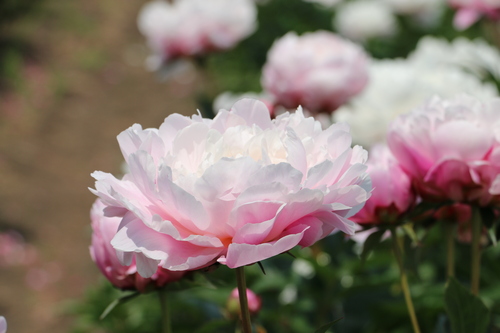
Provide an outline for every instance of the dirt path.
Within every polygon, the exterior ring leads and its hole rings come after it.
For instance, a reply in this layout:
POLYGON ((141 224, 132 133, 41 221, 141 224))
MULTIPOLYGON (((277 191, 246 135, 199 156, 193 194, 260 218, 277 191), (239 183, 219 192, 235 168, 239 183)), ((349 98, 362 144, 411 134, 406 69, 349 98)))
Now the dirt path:
POLYGON ((157 127, 169 112, 192 114, 196 107, 192 97, 197 81, 187 83, 180 80, 161 83, 140 65, 144 54, 143 41, 135 26, 135 18, 143 1, 77 0, 63 4, 54 0, 47 0, 47 8, 41 18, 27 25, 38 54, 26 64, 23 88, 16 95, 0 95, 0 227, 12 226, 24 232, 29 240, 39 251, 34 270, 24 266, 0 267, 0 313, 7 318, 10 332, 22 333, 43 332, 67 332, 72 319, 64 315, 64 300, 80 297, 85 288, 97 281, 98 273, 87 253, 90 240, 89 210, 94 198, 87 188, 94 186, 90 173, 95 170, 119 172, 121 157, 115 136, 137 121, 146 127, 157 127), (36 287, 29 287, 26 281, 27 273, 36 287))

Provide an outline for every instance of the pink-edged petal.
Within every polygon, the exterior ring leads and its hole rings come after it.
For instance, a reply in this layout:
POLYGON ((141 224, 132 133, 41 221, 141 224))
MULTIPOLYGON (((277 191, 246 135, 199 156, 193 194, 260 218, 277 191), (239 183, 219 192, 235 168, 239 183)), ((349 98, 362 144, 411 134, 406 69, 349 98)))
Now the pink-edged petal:
POLYGON ((160 260, 153 260, 147 257, 142 253, 138 252, 139 253, 135 253, 136 264, 137 270, 142 277, 147 278, 151 277, 152 276, 156 273, 158 269, 158 265, 160 262, 160 260))
POLYGON ((265 201, 259 201, 247 203, 236 208, 231 215, 231 219, 235 221, 237 230, 243 227, 248 224, 253 224, 263 222, 274 218, 279 210, 284 204, 283 202, 265 201))
POLYGON ((289 234, 280 238, 276 241, 272 242, 255 245, 247 244, 239 244, 233 243, 229 245, 226 257, 226 265, 231 268, 239 267, 255 263, 287 251, 298 245, 304 234, 305 230, 299 232, 294 234, 289 234))
POLYGON ((296 133, 292 128, 288 127, 286 131, 287 136, 284 142, 287 152, 287 160, 291 166, 299 171, 305 176, 307 172, 307 154, 303 145, 300 139, 296 133))

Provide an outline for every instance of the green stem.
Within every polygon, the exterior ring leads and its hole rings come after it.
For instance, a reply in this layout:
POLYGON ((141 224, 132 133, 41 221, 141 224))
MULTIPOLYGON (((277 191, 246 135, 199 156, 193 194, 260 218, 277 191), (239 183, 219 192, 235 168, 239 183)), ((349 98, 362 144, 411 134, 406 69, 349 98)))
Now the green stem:
POLYGON ((395 227, 391 229, 391 234, 393 241, 393 248, 397 263, 399 267, 400 273, 401 286, 403 291, 406 304, 407 308, 411 321, 414 333, 420 333, 420 330, 412 300, 409 287, 406 273, 404 268, 402 250, 400 246, 395 227))
POLYGON ((454 224, 447 221, 444 222, 445 228, 445 234, 447 246, 447 277, 449 278, 454 276, 455 270, 455 256, 454 252, 455 244, 455 226, 454 224))
POLYGON ((168 303, 167 290, 165 289, 162 289, 158 290, 159 300, 160 298, 161 316, 162 328, 161 333, 171 333, 172 331, 170 317, 168 303))
POLYGON ((480 213, 478 207, 473 207, 472 230, 471 258, 471 291, 473 295, 478 295, 479 291, 480 281, 481 251, 481 246, 480 242, 481 238, 482 224, 480 213))
POLYGON ((252 333, 251 323, 247 297, 246 288, 246 283, 245 279, 244 266, 236 268, 236 272, 238 289, 240 305, 243 333, 252 333))

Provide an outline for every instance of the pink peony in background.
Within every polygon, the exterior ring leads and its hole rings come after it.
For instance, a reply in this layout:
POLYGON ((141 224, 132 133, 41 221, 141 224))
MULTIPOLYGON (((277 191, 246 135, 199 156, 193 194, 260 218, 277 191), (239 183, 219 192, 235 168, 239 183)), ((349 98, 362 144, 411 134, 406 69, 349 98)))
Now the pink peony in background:
POLYGON ((402 167, 412 178, 418 192, 424 200, 439 201, 451 200, 456 202, 473 203, 488 205, 495 198, 492 185, 500 172, 498 121, 500 117, 500 99, 492 99, 485 103, 467 95, 460 95, 450 99, 443 99, 436 97, 407 114, 398 117, 391 124, 388 135, 388 145, 402 167))
POLYGON ((362 209, 354 216, 350 219, 359 224, 370 224, 395 223, 401 215, 407 212, 415 203, 416 197, 412 188, 411 179, 401 167, 398 162, 391 153, 387 146, 380 144, 375 146, 370 150, 367 171, 372 181, 373 190, 370 198, 362 209))
POLYGON ((158 69, 163 63, 179 57, 200 55, 207 52, 232 48, 240 41, 255 31, 257 11, 255 4, 252 0, 175 0, 171 3, 161 0, 155 0, 143 6, 138 18, 138 26, 141 33, 146 37, 153 54, 148 60, 148 66, 152 69, 158 69))
POLYGON ((274 96, 276 103, 287 108, 295 108, 300 105, 312 113, 325 112, 332 112, 362 90, 368 81, 368 58, 361 47, 330 32, 324 31, 319 31, 298 36, 292 31, 276 41, 268 52, 267 61, 263 68, 262 83, 264 89, 274 96))
POLYGON ((457 12, 454 18, 454 24, 456 28, 461 30, 465 29, 469 27, 481 18, 481 16, 486 16, 491 19, 496 20, 500 19, 500 1, 496 0, 448 0, 448 3, 453 7, 457 9, 457 12))
POLYGON ((151 278, 144 278, 137 273, 137 268, 133 260, 128 266, 123 266, 118 259, 122 254, 114 249, 110 244, 111 240, 115 235, 119 226, 121 219, 116 217, 108 217, 104 216, 104 211, 106 207, 98 198, 92 207, 91 212, 92 227, 93 231, 92 238, 92 244, 90 247, 90 253, 92 258, 104 276, 115 286, 121 289, 133 289, 143 292, 149 287, 161 287, 168 283, 179 280, 184 274, 184 272, 172 272, 159 267, 151 278))
MULTIPOLYGON (((256 295, 253 291, 247 288, 246 290, 247 298, 248 305, 250 314, 255 316, 260 310, 262 305, 262 301, 260 297, 256 295)), ((239 294, 238 288, 234 288, 231 293, 228 299, 227 306, 228 310, 232 313, 240 313, 239 294)))
POLYGON ((93 172, 96 183, 94 192, 107 206, 105 214, 122 218, 119 230, 111 242, 115 249, 124 252, 123 263, 130 264, 134 254, 138 271, 144 278, 155 274, 158 264, 169 270, 192 270, 219 262, 233 268, 255 263, 290 250, 297 245, 307 247, 338 229, 349 234, 353 233, 354 225, 348 218, 357 212, 369 197, 371 185, 366 169, 367 152, 358 146, 351 148, 351 137, 346 124, 334 124, 325 130, 312 118, 305 118, 300 109, 295 113, 285 113, 272 120, 268 110, 262 102, 243 98, 229 110, 220 110, 212 121, 195 114, 191 118, 175 114, 169 115, 159 129, 143 129, 137 123, 117 137, 130 171, 121 180, 105 172, 93 172))

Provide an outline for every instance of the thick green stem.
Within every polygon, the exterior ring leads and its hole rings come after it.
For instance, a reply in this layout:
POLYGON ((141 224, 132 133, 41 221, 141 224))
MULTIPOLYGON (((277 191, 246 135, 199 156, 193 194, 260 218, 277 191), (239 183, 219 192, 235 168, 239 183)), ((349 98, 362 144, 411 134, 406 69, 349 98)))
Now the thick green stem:
POLYGON ((252 333, 251 323, 247 297, 246 288, 246 283, 245 279, 244 266, 236 268, 236 272, 238 289, 240 305, 243 333, 252 333))
POLYGON ((481 216, 478 208, 473 206, 472 229, 472 233, 471 256, 471 291, 473 295, 478 295, 479 291, 480 281, 481 251, 481 243, 480 245, 481 237, 482 225, 481 216))
POLYGON ((400 270, 400 275, 401 285, 403 292, 408 311, 411 321, 414 333, 420 333, 420 329, 415 311, 412 300, 409 287, 406 273, 404 268, 402 250, 400 246, 395 227, 391 229, 393 242, 393 246, 394 254, 400 270))
POLYGON ((447 247, 447 277, 449 278, 454 276, 455 270, 455 256, 454 252, 455 244, 455 226, 454 224, 447 221, 445 221, 444 224, 445 228, 444 229, 446 239, 447 247))
POLYGON ((161 313, 162 333, 172 333, 170 317, 168 303, 167 291, 164 289, 160 289, 159 291, 158 289, 158 294, 160 301, 161 313))

